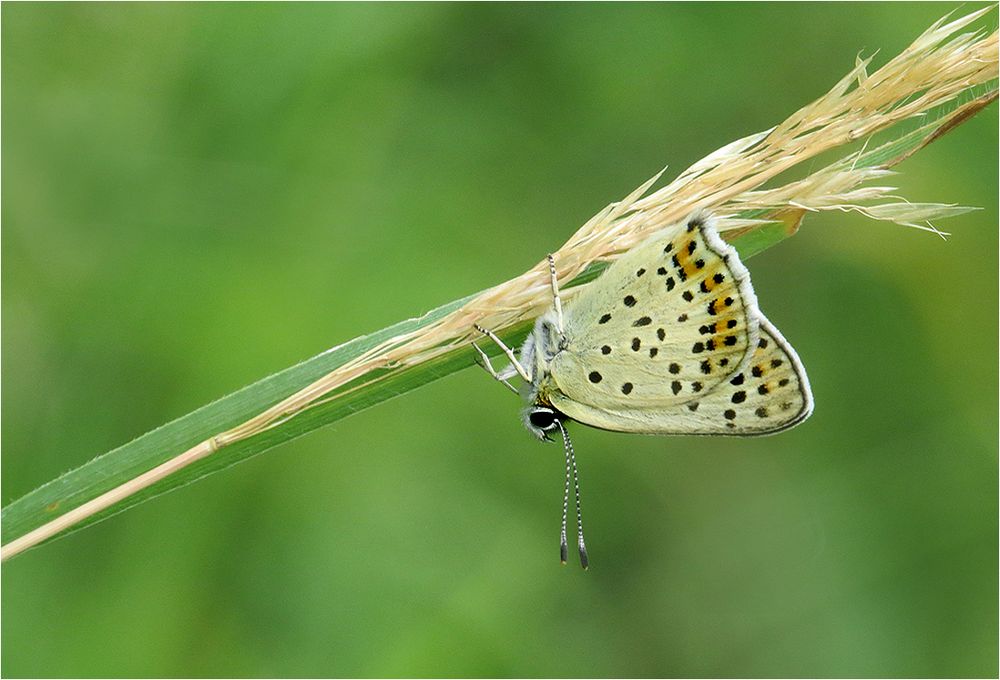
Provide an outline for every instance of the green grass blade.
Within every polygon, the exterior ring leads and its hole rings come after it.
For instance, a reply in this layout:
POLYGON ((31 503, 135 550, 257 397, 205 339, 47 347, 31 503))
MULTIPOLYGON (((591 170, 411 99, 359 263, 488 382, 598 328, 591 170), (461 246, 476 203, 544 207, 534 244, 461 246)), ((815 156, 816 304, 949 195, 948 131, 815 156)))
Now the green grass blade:
MULTIPOLYGON (((2 540, 4 544, 46 522, 190 448, 214 434, 235 426, 390 337, 417 329, 444 316, 465 303, 466 298, 442 306, 418 318, 406 320, 371 334, 360 337, 265 378, 147 433, 124 445, 110 451, 42 486, 2 508, 2 540)), ((427 379, 415 383, 399 375, 370 392, 361 392, 319 408, 257 437, 227 447, 77 526, 85 526, 147 499, 227 467, 330 422, 372 405, 435 378, 434 367, 428 367, 427 379)))

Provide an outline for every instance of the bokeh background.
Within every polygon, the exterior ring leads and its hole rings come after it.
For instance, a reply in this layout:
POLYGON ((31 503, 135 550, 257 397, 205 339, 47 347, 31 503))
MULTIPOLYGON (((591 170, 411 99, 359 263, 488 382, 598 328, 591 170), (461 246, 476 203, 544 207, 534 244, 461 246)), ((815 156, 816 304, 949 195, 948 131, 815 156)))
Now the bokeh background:
MULTIPOLYGON (((984 210, 941 223, 951 239, 842 214, 808 218, 798 236, 749 262, 763 309, 799 350, 811 377, 818 409, 805 425, 776 437, 745 441, 628 436, 575 427, 592 570, 556 562, 563 466, 561 449, 541 446, 520 428, 516 400, 477 369, 456 374, 17 559, 2 569, 3 676, 995 676, 997 672, 998 215, 996 106, 904 163, 894 183, 908 199, 980 205, 984 210)), ((955 4, 713 4, 617 5, 372 5, 4 4, 2 8, 3 429, 2 494, 4 502, 163 422, 335 344, 507 279, 533 265, 597 211, 669 163, 668 177, 730 140, 769 127, 823 92, 865 51, 882 64, 955 4)))

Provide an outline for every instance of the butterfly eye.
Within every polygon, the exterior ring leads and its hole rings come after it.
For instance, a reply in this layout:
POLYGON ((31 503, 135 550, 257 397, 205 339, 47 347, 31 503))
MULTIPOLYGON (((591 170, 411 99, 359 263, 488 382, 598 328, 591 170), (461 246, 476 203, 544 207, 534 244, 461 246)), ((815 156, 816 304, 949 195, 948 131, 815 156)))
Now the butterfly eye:
POLYGON ((545 431, 555 428, 556 415, 551 409, 543 408, 536 408, 530 412, 528 417, 531 425, 545 431))

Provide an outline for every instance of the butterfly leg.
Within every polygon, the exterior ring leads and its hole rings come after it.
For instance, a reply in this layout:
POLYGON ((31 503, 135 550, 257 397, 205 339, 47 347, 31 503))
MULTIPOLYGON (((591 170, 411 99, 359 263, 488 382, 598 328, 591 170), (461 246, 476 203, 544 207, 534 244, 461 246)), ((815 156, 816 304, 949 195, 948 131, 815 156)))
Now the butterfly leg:
POLYGON ((565 341, 565 337, 561 299, 559 292, 556 271, 553 257, 550 253, 547 257, 549 266, 552 291, 553 295, 553 304, 556 314, 556 324, 562 341, 565 341))
MULTIPOLYGON (((474 328, 488 337, 502 349, 519 375, 527 382, 532 383, 532 377, 520 363, 517 358, 512 349, 505 345, 495 333, 480 326, 475 323, 474 328)), ((485 357, 485 352, 480 351, 485 357)))
POLYGON ((505 376, 495 370, 488 356, 474 341, 472 345, 479 354, 481 361, 478 362, 493 378, 505 385, 516 394, 519 394, 517 389, 509 383, 507 378, 511 376, 516 372, 513 367, 509 367, 510 375, 505 376))

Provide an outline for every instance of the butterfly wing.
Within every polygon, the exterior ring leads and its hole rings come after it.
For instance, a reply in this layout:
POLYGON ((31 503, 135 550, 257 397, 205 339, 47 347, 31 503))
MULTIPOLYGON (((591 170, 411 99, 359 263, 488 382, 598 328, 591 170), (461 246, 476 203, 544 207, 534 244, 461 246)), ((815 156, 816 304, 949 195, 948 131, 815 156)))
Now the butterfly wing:
POLYGON ((568 345, 550 361, 550 389, 577 403, 607 411, 624 408, 659 410, 700 397, 745 368, 757 343, 759 313, 749 277, 735 250, 719 237, 710 219, 696 218, 661 231, 617 260, 597 281, 582 291, 565 310, 565 333, 568 345))
POLYGON ((743 436, 770 434, 790 428, 806 419, 812 413, 813 401, 806 373, 795 351, 767 319, 761 316, 759 320, 759 339, 747 367, 706 393, 697 396, 684 404, 674 404, 660 408, 632 408, 619 401, 617 408, 603 408, 574 400, 557 391, 548 395, 553 406, 573 419, 595 427, 616 431, 658 434, 736 435, 743 436))

